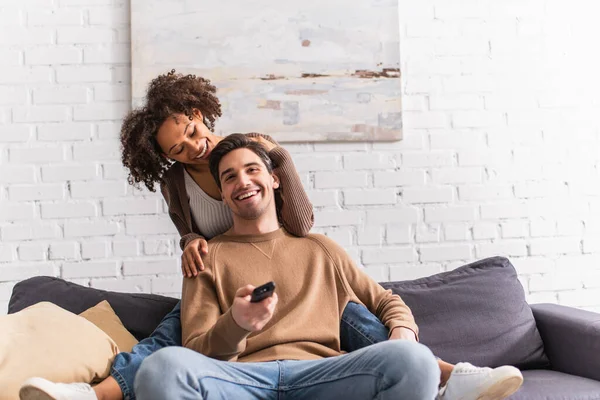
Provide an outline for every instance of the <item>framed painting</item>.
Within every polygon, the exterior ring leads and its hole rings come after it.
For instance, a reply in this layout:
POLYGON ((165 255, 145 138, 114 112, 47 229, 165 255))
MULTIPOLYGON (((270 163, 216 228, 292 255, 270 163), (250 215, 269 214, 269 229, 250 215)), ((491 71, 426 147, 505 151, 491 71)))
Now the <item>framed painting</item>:
POLYGON ((402 139, 401 81, 397 0, 306 0, 302 2, 288 2, 277 0, 214 1, 190 0, 131 0, 132 60, 132 99, 134 106, 141 105, 149 80, 174 68, 178 72, 202 76, 211 80, 222 103, 223 116, 217 123, 216 131, 220 134, 255 131, 269 134, 280 142, 325 141, 393 141, 402 139))

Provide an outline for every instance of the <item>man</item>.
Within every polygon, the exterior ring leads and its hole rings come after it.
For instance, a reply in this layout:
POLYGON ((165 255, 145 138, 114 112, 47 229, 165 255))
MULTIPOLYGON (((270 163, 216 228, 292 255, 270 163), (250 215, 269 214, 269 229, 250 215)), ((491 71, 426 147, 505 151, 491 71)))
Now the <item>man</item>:
MULTIPOLYGON (((399 297, 384 289, 360 270, 337 244, 323 235, 309 235, 304 238, 293 237, 279 227, 274 200, 274 191, 279 185, 266 153, 260 145, 241 135, 231 135, 220 143, 211 154, 210 169, 221 190, 223 200, 232 210, 234 225, 228 232, 210 241, 208 255, 204 260, 206 271, 197 277, 184 280, 182 296, 182 343, 187 349, 174 347, 162 349, 144 361, 136 379, 135 392, 140 399, 195 398, 278 399, 282 394, 285 398, 406 399, 433 399, 438 393, 441 369, 431 351, 417 342, 418 329, 410 310, 399 297), (363 303, 390 329, 391 339, 345 355, 340 351, 339 322, 341 313, 349 301, 363 303), (269 281, 277 283, 276 293, 261 302, 250 302, 254 287, 269 281)), ((509 369, 481 386, 481 369, 477 369, 478 380, 456 376, 458 382, 449 398, 474 399, 486 394, 491 399, 500 399, 512 393, 520 386, 519 373, 509 369)), ((488 377, 496 370, 489 370, 488 377)))

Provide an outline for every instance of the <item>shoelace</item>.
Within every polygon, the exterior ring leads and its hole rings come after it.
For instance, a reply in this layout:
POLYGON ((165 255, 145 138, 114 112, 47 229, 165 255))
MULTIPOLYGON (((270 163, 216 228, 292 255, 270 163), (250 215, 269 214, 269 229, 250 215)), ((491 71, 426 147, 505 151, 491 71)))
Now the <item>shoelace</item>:
POLYGON ((70 384, 64 384, 75 390, 85 393, 89 393, 94 390, 92 388, 89 384, 85 383, 72 383, 70 384))
POLYGON ((465 363, 461 363, 457 369, 455 366, 456 370, 452 372, 458 374, 470 374, 477 373, 488 372, 492 369, 485 367, 478 367, 471 365, 473 364, 465 363))

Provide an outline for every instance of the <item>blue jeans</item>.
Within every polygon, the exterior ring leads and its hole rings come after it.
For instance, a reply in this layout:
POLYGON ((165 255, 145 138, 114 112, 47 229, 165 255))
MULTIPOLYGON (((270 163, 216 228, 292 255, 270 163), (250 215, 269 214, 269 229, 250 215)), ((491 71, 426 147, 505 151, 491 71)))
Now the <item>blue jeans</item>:
POLYGON ((368 399, 391 400, 432 400, 437 396, 440 372, 436 359, 427 347, 413 341, 396 340, 384 342, 344 355, 316 360, 303 361, 289 360, 252 363, 219 361, 182 347, 163 348, 147 358, 142 365, 135 380, 135 391, 140 400, 191 399, 241 399, 274 400, 325 399, 362 400, 368 399))
MULTIPOLYGON (((152 334, 138 343, 133 349, 131 353, 119 353, 114 360, 111 370, 111 375, 118 383, 122 391, 125 400, 134 400, 136 396, 133 389, 134 380, 142 362, 149 356, 162 348, 172 346, 181 346, 180 302, 178 303, 171 312, 167 314, 152 334)), ((364 306, 351 302, 346 307, 341 318, 340 331, 341 348, 346 351, 352 352, 375 343, 386 341, 388 337, 388 329, 364 306)))

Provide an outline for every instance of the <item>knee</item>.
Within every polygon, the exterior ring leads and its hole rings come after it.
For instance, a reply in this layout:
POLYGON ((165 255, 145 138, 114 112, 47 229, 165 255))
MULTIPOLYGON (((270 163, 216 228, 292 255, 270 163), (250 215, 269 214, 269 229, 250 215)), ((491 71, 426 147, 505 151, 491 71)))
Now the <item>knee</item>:
POLYGON ((397 379, 401 377, 402 381, 406 382, 419 394, 420 398, 430 398, 432 393, 435 394, 440 382, 440 370, 437 360, 429 348, 419 343, 402 340, 393 340, 388 342, 388 348, 384 349, 386 366, 384 370, 388 371, 390 377, 397 379))
POLYGON ((415 342, 400 340, 389 341, 397 348, 393 353, 401 354, 401 359, 405 365, 415 366, 415 369, 422 370, 431 373, 435 372, 439 380, 439 373, 440 373, 437 361, 435 357, 429 348, 419 343, 415 342))
POLYGON ((181 353, 186 350, 184 348, 172 346, 174 347, 169 347, 163 348, 155 352, 146 358, 141 365, 137 375, 139 379, 146 376, 150 376, 158 373, 162 375, 171 373, 180 366, 181 353))
POLYGON ((162 399, 169 398, 169 393, 173 392, 172 384, 176 384, 178 381, 177 377, 185 367, 181 361, 183 354, 190 350, 180 347, 167 347, 157 351, 145 359, 142 363, 136 375, 134 382, 134 390, 137 398, 144 399, 162 399))

